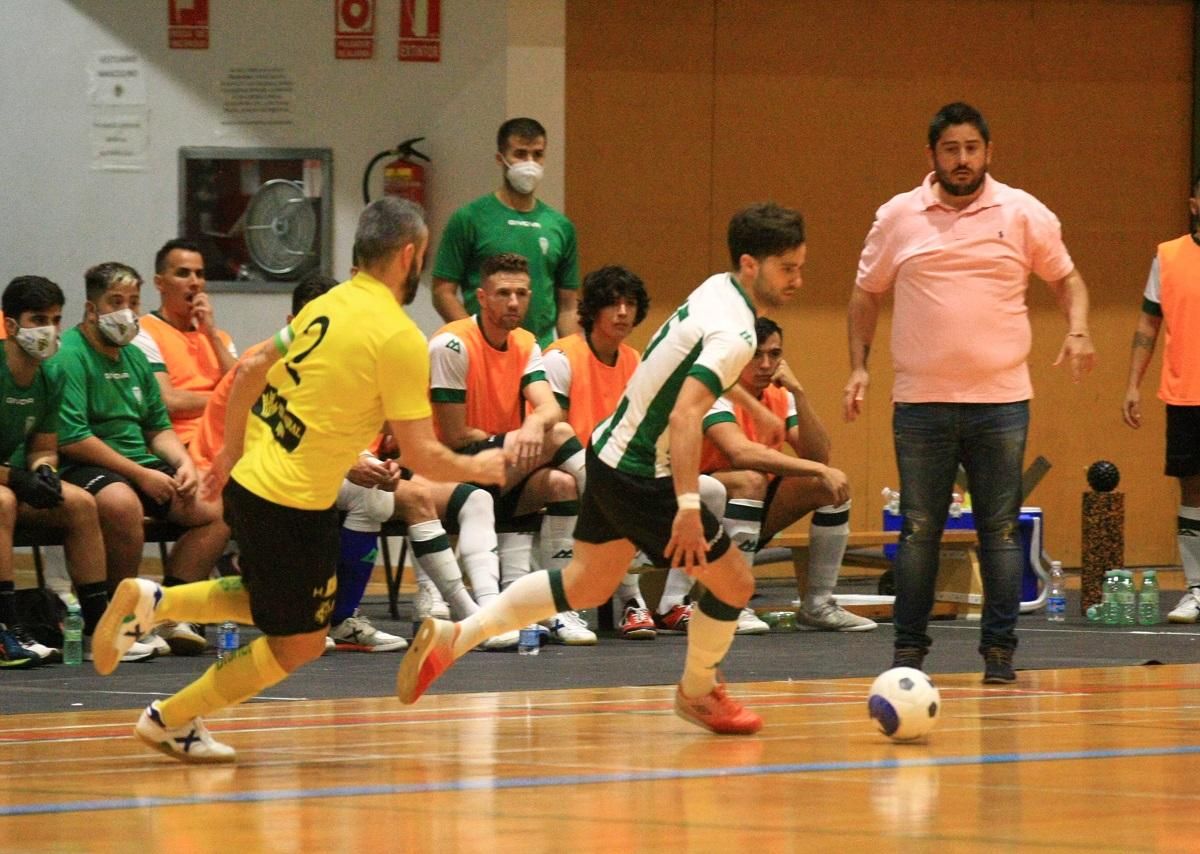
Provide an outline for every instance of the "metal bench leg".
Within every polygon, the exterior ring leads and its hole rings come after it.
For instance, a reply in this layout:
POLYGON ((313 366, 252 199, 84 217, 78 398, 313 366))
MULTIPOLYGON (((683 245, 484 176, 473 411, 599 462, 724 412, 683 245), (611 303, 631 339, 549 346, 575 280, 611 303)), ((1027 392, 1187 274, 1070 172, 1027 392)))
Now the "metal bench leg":
POLYGON ((380 540, 387 585, 389 612, 392 619, 399 620, 398 599, 408 548, 408 537, 403 538, 398 563, 393 565, 390 554, 390 548, 388 544, 389 537, 381 533, 380 540))

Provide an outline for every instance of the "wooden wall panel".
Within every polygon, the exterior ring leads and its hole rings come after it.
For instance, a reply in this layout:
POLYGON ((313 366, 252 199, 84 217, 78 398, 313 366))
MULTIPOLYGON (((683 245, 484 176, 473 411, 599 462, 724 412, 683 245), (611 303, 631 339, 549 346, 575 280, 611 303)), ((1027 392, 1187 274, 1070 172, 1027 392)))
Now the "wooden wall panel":
POLYGON ((926 124, 940 104, 961 98, 979 106, 993 127, 995 177, 1036 194, 1060 216, 1069 248, 1092 290, 1094 335, 1101 358, 1095 374, 1079 386, 1050 365, 1062 340, 1063 320, 1043 283, 1032 282, 1029 299, 1035 339, 1030 361, 1036 394, 1028 455, 1045 454, 1055 467, 1032 498, 1046 511, 1048 547, 1068 564, 1078 562, 1080 495, 1085 465, 1103 456, 1123 468, 1129 520, 1127 559, 1130 563, 1174 563, 1174 484, 1161 475, 1162 411, 1153 398, 1156 374, 1143 384, 1148 424, 1137 434, 1119 422, 1130 339, 1153 246, 1186 230, 1186 196, 1190 143, 1192 5, 1187 2, 991 2, 987 0, 795 3, 784 0, 714 0, 710 3, 646 4, 630 0, 570 3, 568 11, 568 207, 580 228, 585 265, 619 258, 652 280, 663 313, 707 274, 727 266, 724 231, 730 214, 748 202, 769 198, 803 209, 810 230, 805 289, 781 315, 789 355, 834 436, 835 456, 854 484, 854 527, 878 527, 881 487, 897 485, 890 433, 888 316, 878 330, 867 416, 854 425, 841 424, 838 407, 847 371, 845 309, 861 246, 877 205, 915 185, 929 169, 924 147, 926 124), (637 187, 613 188, 609 176, 626 164, 640 179, 637 187), (637 208, 661 224, 650 240, 629 218, 637 208))

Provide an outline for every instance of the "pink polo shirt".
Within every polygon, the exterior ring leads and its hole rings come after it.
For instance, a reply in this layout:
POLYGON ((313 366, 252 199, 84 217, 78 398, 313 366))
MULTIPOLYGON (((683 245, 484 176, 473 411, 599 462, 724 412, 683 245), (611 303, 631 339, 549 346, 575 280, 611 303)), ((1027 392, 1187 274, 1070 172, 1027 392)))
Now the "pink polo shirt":
POLYGON ((938 202, 931 172, 917 188, 896 196, 879 208, 860 257, 856 285, 875 294, 895 287, 891 348, 895 371, 894 402, 1006 403, 1029 399, 1033 394, 1026 360, 1032 343, 1025 296, 1030 271, 1047 281, 1061 280, 1075 267, 1062 239, 1060 222, 1052 212, 1030 194, 987 177, 981 196, 960 212, 938 202))

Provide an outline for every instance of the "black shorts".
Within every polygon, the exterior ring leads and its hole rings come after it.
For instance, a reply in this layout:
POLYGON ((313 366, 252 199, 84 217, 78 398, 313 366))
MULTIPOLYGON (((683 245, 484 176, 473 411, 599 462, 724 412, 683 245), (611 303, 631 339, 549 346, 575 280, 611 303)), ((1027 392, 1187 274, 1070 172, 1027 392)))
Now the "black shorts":
MULTIPOLYGON (((534 471, 506 492, 502 492, 502 487, 494 484, 472 484, 489 493, 493 497, 495 519, 498 524, 512 522, 517 518, 516 511, 525 486, 534 471)), ((506 433, 502 433, 477 441, 469 443, 457 451, 465 455, 474 455, 487 450, 496 449, 503 450, 506 433)))
MULTIPOLYGON (((586 483, 574 536, 581 542, 600 544, 622 539, 632 541, 656 567, 666 568, 672 565, 663 553, 671 537, 671 527, 677 511, 675 488, 672 477, 652 478, 640 477, 616 470, 600 460, 589 447, 586 453, 586 483)), ((731 543, 720 522, 703 504, 701 514, 705 536, 709 544, 707 559, 712 562, 725 554, 731 543)))
POLYGON ((1200 406, 1182 406, 1166 404, 1166 450, 1165 475, 1173 477, 1190 477, 1200 474, 1200 406))
POLYGON ((763 549, 778 532, 767 529, 766 523, 771 505, 783 480, 782 476, 772 476, 766 493, 764 497, 762 512, 763 527, 756 545, 756 551, 763 549))
POLYGON ((244 585, 248 591, 254 624, 267 635, 284 636, 311 632, 328 627, 335 601, 337 563, 339 555, 339 523, 337 510, 333 507, 322 510, 304 510, 286 507, 262 498, 230 479, 223 492, 225 521, 229 524, 240 549, 239 563, 244 585))
MULTIPOLYGON (((84 464, 68 468, 62 475, 62 480, 82 488, 94 496, 106 487, 115 483, 122 483, 130 487, 137 495, 142 505, 145 516, 158 520, 165 520, 171 507, 171 502, 159 502, 147 495, 126 477, 102 466, 84 464)), ((176 469, 164 461, 158 460, 145 466, 173 477, 176 473, 176 469)))

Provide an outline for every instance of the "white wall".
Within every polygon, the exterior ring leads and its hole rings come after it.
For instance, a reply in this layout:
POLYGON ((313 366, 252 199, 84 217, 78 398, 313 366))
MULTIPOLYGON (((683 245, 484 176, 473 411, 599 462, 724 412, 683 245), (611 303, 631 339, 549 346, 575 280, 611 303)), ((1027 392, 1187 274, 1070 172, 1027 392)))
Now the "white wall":
MULTIPOLYGON (((197 51, 167 49, 167 0, 4 0, 0 5, 0 126, 5 130, 0 172, 0 283, 25 272, 46 275, 63 285, 68 297, 67 321, 75 322, 82 313, 82 270, 104 259, 129 262, 150 279, 154 250, 177 231, 177 151, 184 145, 331 147, 334 160, 334 275, 348 271, 353 230, 361 205, 361 172, 372 155, 409 136, 427 136, 423 148, 433 159, 429 205, 434 238, 454 208, 494 187, 499 179, 493 156, 495 127, 510 114, 534 114, 549 128, 551 151, 543 198, 562 206, 565 0, 442 0, 442 62, 402 64, 395 59, 399 0, 378 0, 375 58, 364 61, 334 60, 331 0, 223 0, 211 3, 210 49, 197 51), (98 50, 124 49, 138 53, 145 73, 149 142, 145 171, 119 172, 93 170, 89 131, 94 111, 87 94, 87 68, 98 50), (282 67, 295 82, 293 125, 250 128, 224 125, 220 83, 232 67, 282 67)), ((287 298, 271 294, 220 294, 215 298, 218 321, 242 348, 272 333, 286 313, 287 298)), ((428 333, 439 324, 425 291, 414 306, 412 314, 428 333)), ((147 310, 158 305, 152 286, 144 297, 147 310)))

